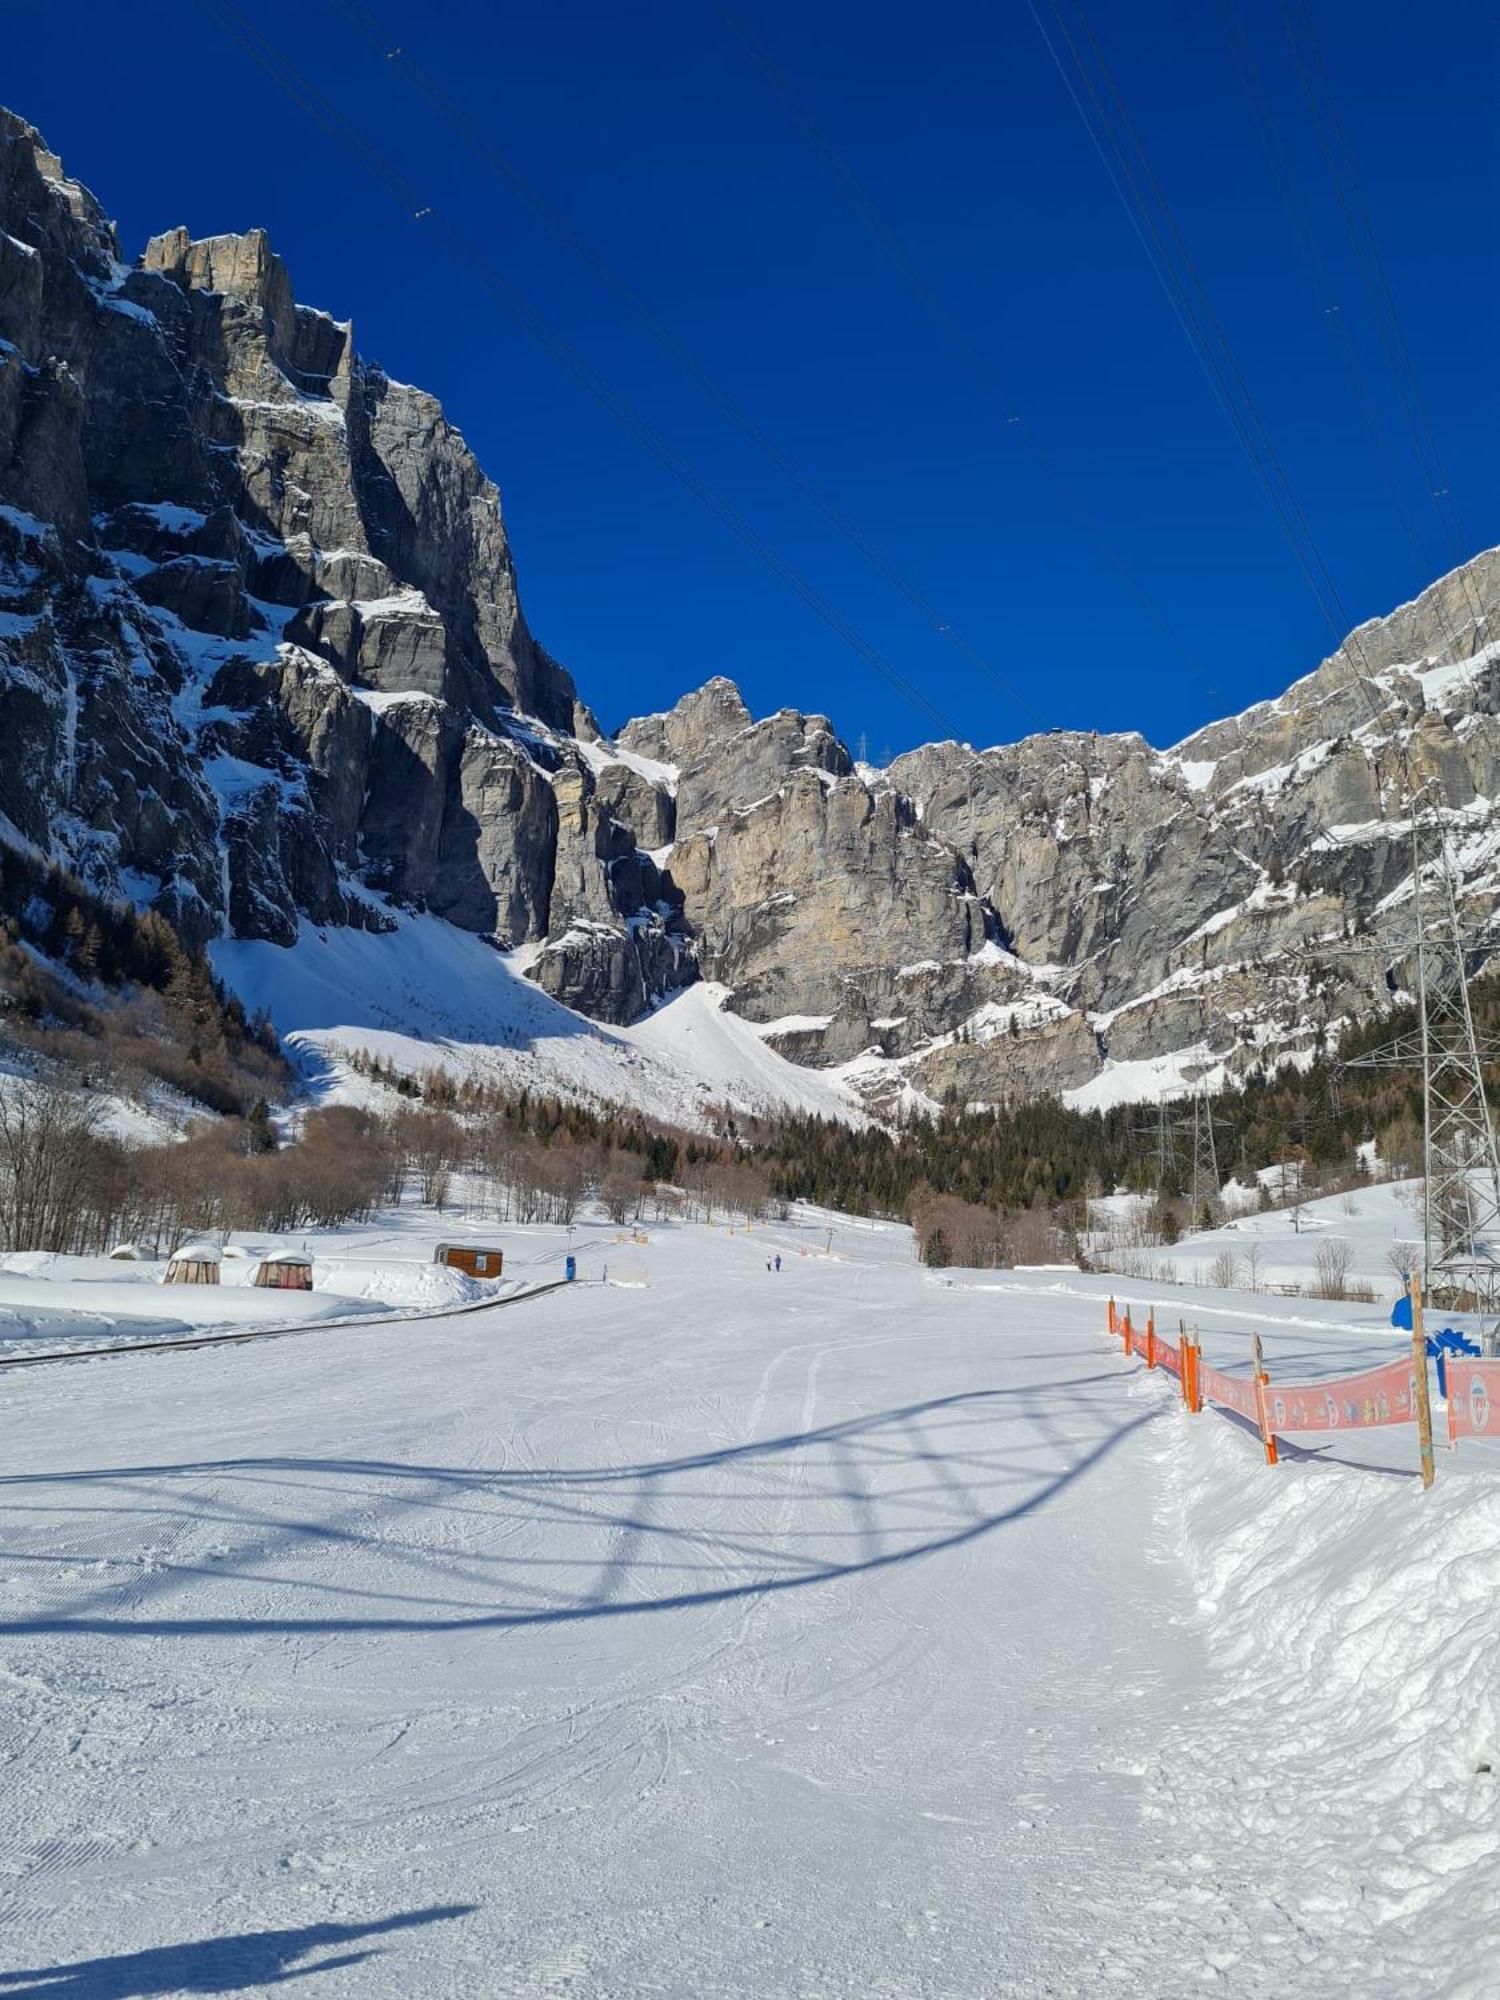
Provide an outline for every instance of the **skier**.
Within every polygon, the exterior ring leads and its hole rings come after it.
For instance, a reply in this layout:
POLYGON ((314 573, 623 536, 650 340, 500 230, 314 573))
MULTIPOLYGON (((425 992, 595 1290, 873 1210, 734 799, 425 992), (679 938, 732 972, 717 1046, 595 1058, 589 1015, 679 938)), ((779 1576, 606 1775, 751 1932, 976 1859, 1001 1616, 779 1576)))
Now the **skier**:
POLYGON ((774 1262, 774 1268, 776 1273, 780 1273, 782 1262, 779 1252, 775 1257, 774 1262))

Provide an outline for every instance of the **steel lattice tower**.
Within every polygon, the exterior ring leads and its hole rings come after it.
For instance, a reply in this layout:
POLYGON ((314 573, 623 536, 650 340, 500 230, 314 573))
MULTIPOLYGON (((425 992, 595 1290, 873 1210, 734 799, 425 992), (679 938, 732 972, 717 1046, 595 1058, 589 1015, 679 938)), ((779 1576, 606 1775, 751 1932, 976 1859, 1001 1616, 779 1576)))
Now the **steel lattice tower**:
POLYGON ((1429 798, 1414 805, 1412 825, 1413 942, 1418 1020, 1416 1029, 1350 1067, 1421 1069, 1423 1084, 1423 1276, 1426 1295, 1451 1310, 1472 1310, 1483 1316, 1485 1352, 1496 1351, 1500 1330, 1500 1163, 1469 995, 1470 975, 1482 953, 1460 917, 1455 869, 1438 809, 1429 798))
POLYGON ((1209 1092, 1201 1082, 1194 1088, 1192 1122, 1193 1144, 1192 1191, 1192 1228, 1198 1228, 1207 1206, 1211 1225, 1217 1221, 1221 1187, 1209 1092))

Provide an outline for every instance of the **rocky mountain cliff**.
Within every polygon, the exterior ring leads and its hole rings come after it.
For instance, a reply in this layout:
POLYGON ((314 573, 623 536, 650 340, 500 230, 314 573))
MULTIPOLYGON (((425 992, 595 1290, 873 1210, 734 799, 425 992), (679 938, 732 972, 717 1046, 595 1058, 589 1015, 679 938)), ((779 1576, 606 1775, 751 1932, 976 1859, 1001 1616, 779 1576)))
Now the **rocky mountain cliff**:
POLYGON ((1500 591, 1500 552, 1481 556, 1349 642, 1288 694, 1160 753, 1138 737, 1055 732, 991 750, 931 744, 880 770, 855 765, 825 718, 787 711, 757 722, 724 679, 607 739, 524 621, 497 492, 434 400, 359 357, 349 325, 300 304, 263 233, 195 240, 173 229, 127 265, 102 211, 21 119, 0 116, 0 834, 66 862, 97 890, 161 908, 192 939, 229 935, 293 946, 308 925, 386 929, 394 909, 422 909, 525 955, 530 977, 594 1019, 629 1022, 701 974, 791 1059, 833 1069, 875 1106, 955 1092, 972 1102, 1043 1089, 1150 1094, 1163 1082, 1306 1050, 1337 1019, 1370 1009, 1400 980, 1410 856, 1401 821, 1402 761, 1451 811, 1468 896, 1487 912, 1500 882, 1500 652, 1489 637, 1500 591), (1318 950, 1353 933, 1371 938, 1369 959, 1318 950))

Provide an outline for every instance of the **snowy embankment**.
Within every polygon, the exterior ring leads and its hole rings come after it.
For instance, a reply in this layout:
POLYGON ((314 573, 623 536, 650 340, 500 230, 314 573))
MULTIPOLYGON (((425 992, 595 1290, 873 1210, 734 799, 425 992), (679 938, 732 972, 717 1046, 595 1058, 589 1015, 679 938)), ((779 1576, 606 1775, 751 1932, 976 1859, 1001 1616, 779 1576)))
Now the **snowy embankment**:
POLYGON ((392 933, 304 927, 290 949, 259 941, 218 940, 209 947, 215 970, 249 1009, 268 1010, 290 1056, 318 1098, 391 1108, 392 1095, 354 1070, 350 1058, 369 1054, 413 1077, 433 1068, 509 1090, 548 1093, 600 1106, 620 1104, 694 1129, 705 1126, 715 1108, 726 1103, 743 1113, 807 1112, 858 1124, 864 1119, 852 1096, 826 1075, 792 1064, 767 1045, 753 1024, 724 1009, 725 989, 703 981, 685 988, 631 1027, 603 1027, 559 1003, 524 976, 536 947, 505 953, 437 918, 399 914, 392 933))
POLYGON ((1208 1662, 1204 1688, 1149 1768, 1144 1819, 1155 1848, 1178 1859, 1183 1878, 1156 1914, 1170 1950, 1234 1993, 1280 1995, 1295 1991, 1480 2000, 1493 1994, 1500 1937, 1500 1704, 1494 1604, 1500 1580, 1500 1463, 1467 1444, 1453 1458, 1440 1453, 1437 1485, 1421 1494, 1410 1426, 1393 1449, 1362 1452, 1377 1433, 1340 1439, 1344 1463, 1296 1454, 1273 1470, 1259 1465, 1256 1441, 1207 1415, 1179 1421, 1188 1434, 1167 1457, 1169 1524, 1154 1531, 1167 1553, 1185 1560, 1199 1599, 1193 1623, 1208 1662))
MULTIPOLYGON (((12 1525, 0 1566, 0 1751, 14 1808, 0 1913, 12 1976, 112 1992, 259 1991, 315 1971, 326 1995, 830 1996, 832 2000, 970 2000, 983 1995, 1478 1997, 1500 1944, 1495 1732, 1484 1607, 1500 1575, 1500 1448, 1465 1445, 1422 1495, 1408 1428, 1311 1439, 1271 1470, 1237 1421, 1182 1407, 1103 1331, 1108 1279, 1054 1271, 925 1274, 904 1230, 800 1211, 789 1224, 654 1226, 626 1243, 606 1226, 499 1231, 516 1270, 551 1270, 569 1249, 612 1283, 570 1287, 508 1311, 0 1375, 0 1452, 12 1525)), ((1356 1365, 1394 1338, 1359 1309, 1264 1300, 1293 1323, 1264 1328, 1273 1372, 1356 1365)), ((1244 1368, 1250 1333, 1243 1294, 1201 1292, 1194 1304, 1214 1364, 1244 1368)), ((451 1225, 405 1212, 338 1243, 376 1263, 451 1225)))

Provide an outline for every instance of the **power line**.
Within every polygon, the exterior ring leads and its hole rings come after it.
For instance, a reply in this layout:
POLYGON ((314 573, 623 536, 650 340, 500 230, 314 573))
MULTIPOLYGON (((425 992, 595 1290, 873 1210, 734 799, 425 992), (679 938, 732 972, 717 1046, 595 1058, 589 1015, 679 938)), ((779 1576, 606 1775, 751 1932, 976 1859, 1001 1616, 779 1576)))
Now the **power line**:
POLYGON ((1300 196, 1295 165, 1234 0, 1222 0, 1221 22, 1228 51, 1255 123, 1271 178, 1286 213, 1310 289, 1346 373, 1388 500, 1420 568, 1434 574, 1446 565, 1441 550, 1435 558, 1425 544, 1407 504, 1402 481, 1358 343, 1353 339, 1347 314, 1336 296, 1334 275, 1306 202, 1300 196))
POLYGON ((470 115, 405 46, 390 48, 371 14, 356 0, 330 0, 368 44, 383 53, 397 75, 476 162, 497 179, 603 288, 618 300, 714 407, 863 558, 912 605, 941 639, 993 685, 1015 709, 1043 729, 1050 721, 953 622, 888 554, 884 552, 743 405, 678 334, 470 115))
MULTIPOLYGON (((1371 211, 1338 108, 1311 16, 1288 0, 1284 12, 1288 40, 1343 220, 1371 300, 1374 320, 1406 420, 1417 464, 1456 567, 1463 568, 1463 542, 1452 508, 1448 478, 1382 254, 1371 211)), ((1463 580, 1477 627, 1484 621, 1466 574, 1463 580)))
POLYGON ((1081 0, 1074 6, 1080 30, 1071 28, 1058 0, 1044 0, 1054 26, 1050 33, 1036 0, 1027 3, 1043 42, 1160 285, 1260 486, 1327 622, 1341 641, 1353 626, 1222 325, 1212 305, 1169 202, 1135 129, 1081 0))
POLYGON ((967 379, 1005 430, 1017 439, 1060 504, 1100 551, 1120 587, 1175 654, 1185 672, 1217 702, 1224 699, 1155 598, 1136 575, 1112 537, 1084 503, 967 332, 923 272, 907 246, 742 15, 726 3, 719 10, 806 145, 822 165, 847 205, 891 262, 909 292, 940 335, 967 379))
POLYGON ((421 223, 425 234, 511 317, 533 342, 607 410, 624 431, 769 569, 865 664, 946 736, 957 739, 959 733, 935 702, 911 682, 836 609, 796 567, 784 558, 738 510, 687 462, 645 416, 633 407, 457 226, 330 104, 264 35, 224 0, 200 0, 200 4, 222 29, 333 142, 340 147, 408 218, 421 223))

